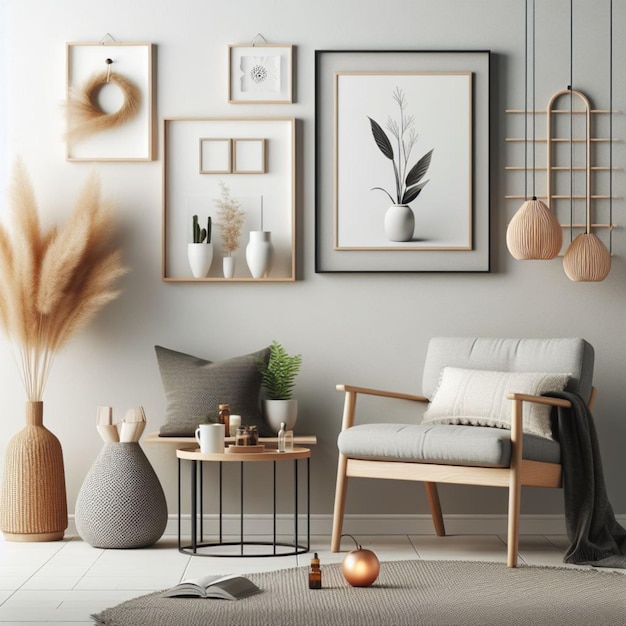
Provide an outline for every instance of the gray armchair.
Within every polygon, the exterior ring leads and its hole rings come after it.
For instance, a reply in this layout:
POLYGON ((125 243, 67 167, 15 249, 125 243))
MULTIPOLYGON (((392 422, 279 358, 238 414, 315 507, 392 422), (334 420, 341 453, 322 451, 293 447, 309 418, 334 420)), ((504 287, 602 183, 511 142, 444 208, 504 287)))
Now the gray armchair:
POLYGON ((592 346, 583 339, 527 339, 433 338, 428 345, 422 381, 423 396, 338 384, 337 389, 345 393, 342 429, 338 439, 339 454, 331 549, 338 552, 343 525, 348 478, 371 478, 420 481, 424 483, 436 534, 444 537, 445 529, 436 483, 468 484, 503 487, 509 489, 507 563, 510 568, 517 565, 521 486, 562 487, 560 444, 550 433, 551 407, 570 405, 565 399, 541 396, 544 392, 565 390, 578 393, 590 407, 594 397, 592 382, 594 355, 592 346), (430 403, 422 424, 401 424, 391 423, 355 425, 357 399, 359 395, 383 396, 390 399, 430 403))

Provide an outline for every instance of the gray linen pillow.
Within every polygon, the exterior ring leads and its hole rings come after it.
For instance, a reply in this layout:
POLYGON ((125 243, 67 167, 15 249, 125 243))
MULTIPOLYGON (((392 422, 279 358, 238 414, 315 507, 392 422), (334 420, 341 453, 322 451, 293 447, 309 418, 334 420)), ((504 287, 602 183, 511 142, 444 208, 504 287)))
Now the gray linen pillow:
POLYGON ((228 403, 232 414, 242 415, 242 423, 246 425, 256 425, 262 437, 272 435, 261 414, 259 399, 262 381, 258 368, 259 360, 268 361, 270 348, 218 362, 214 362, 159 346, 155 346, 156 354, 166 399, 166 421, 160 430, 160 436, 192 436, 200 423, 218 422, 218 404, 228 403))

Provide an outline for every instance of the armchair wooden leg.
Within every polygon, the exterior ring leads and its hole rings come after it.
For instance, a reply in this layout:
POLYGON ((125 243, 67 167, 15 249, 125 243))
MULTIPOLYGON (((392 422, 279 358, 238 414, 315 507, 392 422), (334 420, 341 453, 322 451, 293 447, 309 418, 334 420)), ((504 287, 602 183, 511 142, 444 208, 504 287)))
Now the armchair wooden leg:
POLYGON ((336 488, 334 508, 331 547, 331 552, 339 552, 344 517, 347 483, 348 479, 347 475, 347 457, 340 454, 339 456, 336 483, 336 488))
POLYGON ((521 504, 521 487, 516 477, 512 477, 509 489, 508 529, 507 544, 507 565, 512 568, 517 566, 517 562, 519 538, 519 523, 521 504))
POLYGON ((439 496, 436 483, 428 482, 424 482, 428 502, 432 517, 435 530, 437 536, 445 536, 445 529, 440 502, 439 496))

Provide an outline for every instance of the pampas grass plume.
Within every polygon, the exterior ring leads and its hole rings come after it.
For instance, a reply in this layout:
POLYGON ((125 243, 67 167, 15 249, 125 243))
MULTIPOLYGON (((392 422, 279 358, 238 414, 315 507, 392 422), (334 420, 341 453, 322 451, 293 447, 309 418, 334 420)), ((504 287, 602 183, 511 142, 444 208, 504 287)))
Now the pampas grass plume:
POLYGON ((67 340, 86 325, 102 307, 120 294, 113 286, 126 271, 122 264, 121 253, 110 249, 113 232, 112 205, 101 199, 100 181, 94 173, 89 177, 79 196, 72 215, 62 227, 42 231, 33 190, 24 166, 18 161, 12 180, 10 200, 12 208, 10 229, 0 224, 0 321, 19 352, 22 377, 29 401, 41 400, 54 356, 67 340))

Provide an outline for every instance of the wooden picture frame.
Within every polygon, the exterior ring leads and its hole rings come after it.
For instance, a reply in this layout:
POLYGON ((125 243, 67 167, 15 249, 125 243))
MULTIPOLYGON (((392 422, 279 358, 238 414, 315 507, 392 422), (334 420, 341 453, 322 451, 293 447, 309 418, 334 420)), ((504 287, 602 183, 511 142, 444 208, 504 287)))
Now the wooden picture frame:
POLYGON ((201 137, 199 140, 200 149, 199 156, 199 170, 201 174, 227 174, 232 173, 232 142, 230 138, 215 138, 201 137))
POLYGON ((352 51, 318 50, 315 54, 316 92, 316 272, 487 272, 490 268, 489 218, 490 214, 489 174, 489 141, 490 51, 352 51), (409 234, 400 238, 386 231, 387 207, 412 203, 421 209, 412 209, 414 224, 409 226, 409 234), (400 163, 398 159, 398 144, 413 145, 414 155, 400 163), (415 141, 408 131, 415 132, 415 141))
POLYGON ((287 282, 296 280, 296 176, 295 154, 296 120, 291 118, 210 118, 172 117, 163 119, 164 158, 163 163, 163 213, 162 280, 166 282, 287 282), (198 147, 200 138, 221 139, 235 145, 239 141, 262 142, 264 147, 264 173, 235 171, 214 175, 202 174, 198 167, 198 147), (221 236, 216 202, 221 195, 221 183, 224 183, 246 214, 239 241, 239 247, 232 255, 235 259, 235 275, 231 278, 224 278, 221 263, 221 236), (205 225, 208 217, 213 218, 212 241, 214 251, 213 260, 208 276, 194 279, 187 258, 187 244, 193 241, 191 228, 193 215, 198 215, 200 224, 205 225), (272 268, 266 277, 253 278, 246 262, 246 247, 250 231, 270 230, 273 249, 272 268))
MULTIPOLYGON (((67 74, 67 98, 76 100, 79 96, 88 97, 85 91, 93 78, 107 72, 117 75, 137 90, 137 110, 126 120, 116 126, 89 134, 83 133, 72 136, 69 131, 76 127, 78 118, 68 116, 68 134, 66 141, 66 160, 71 161, 152 161, 155 157, 154 122, 153 65, 154 47, 153 43, 87 42, 71 42, 66 44, 67 74)), ((91 93, 90 99, 93 104, 92 118, 115 114, 124 105, 127 94, 114 80, 103 80, 91 93)), ((68 115, 72 115, 68 106, 68 115)))
POLYGON ((293 76, 294 72, 293 62, 294 46, 290 44, 279 44, 255 43, 253 44, 229 44, 228 49, 228 102, 234 104, 289 104, 294 102, 293 76))

